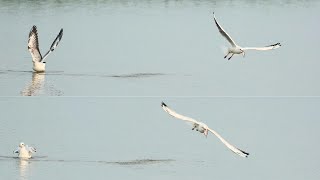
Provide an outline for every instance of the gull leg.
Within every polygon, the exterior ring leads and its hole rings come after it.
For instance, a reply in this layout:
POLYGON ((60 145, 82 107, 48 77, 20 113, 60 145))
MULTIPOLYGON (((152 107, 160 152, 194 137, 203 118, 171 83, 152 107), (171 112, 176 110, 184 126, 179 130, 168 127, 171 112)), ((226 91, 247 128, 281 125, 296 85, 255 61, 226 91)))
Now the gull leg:
POLYGON ((233 56, 234 54, 233 54, 227 59, 230 60, 233 56))
POLYGON ((227 58, 227 57, 230 53, 229 51, 228 54, 223 57, 226 58, 227 58))

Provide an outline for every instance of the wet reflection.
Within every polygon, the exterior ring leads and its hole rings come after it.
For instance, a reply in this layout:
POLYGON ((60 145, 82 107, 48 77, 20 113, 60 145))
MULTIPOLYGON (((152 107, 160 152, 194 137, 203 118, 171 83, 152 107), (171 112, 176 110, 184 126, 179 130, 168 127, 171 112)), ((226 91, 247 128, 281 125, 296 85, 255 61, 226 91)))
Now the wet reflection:
POLYGON ((32 77, 32 81, 26 86, 24 90, 21 91, 21 95, 24 96, 36 96, 40 94, 43 89, 44 85, 45 75, 45 73, 39 73, 33 72, 32 77))
POLYGON ((28 167, 31 163, 31 161, 29 161, 26 159, 19 159, 18 161, 19 165, 19 169, 20 177, 21 180, 26 180, 28 179, 28 175, 29 167, 28 167))
POLYGON ((45 73, 41 73, 33 72, 32 75, 32 81, 21 91, 21 95, 24 96, 37 96, 44 95, 55 96, 59 96, 63 95, 63 93, 62 91, 55 88, 55 86, 46 80, 45 79, 46 74, 45 73))
POLYGON ((21 91, 21 95, 24 96, 34 96, 39 95, 42 89, 43 89, 43 85, 45 78, 45 74, 43 73, 39 73, 33 72, 32 77, 32 81, 26 86, 24 90, 21 91))

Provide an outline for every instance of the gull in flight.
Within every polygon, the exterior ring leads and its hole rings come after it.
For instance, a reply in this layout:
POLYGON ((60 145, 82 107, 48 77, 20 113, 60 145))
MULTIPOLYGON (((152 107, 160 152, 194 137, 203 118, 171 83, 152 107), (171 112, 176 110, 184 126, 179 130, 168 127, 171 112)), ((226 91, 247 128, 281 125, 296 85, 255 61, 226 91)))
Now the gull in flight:
POLYGON ((18 157, 21 158, 23 158, 28 159, 32 157, 32 153, 35 153, 36 151, 36 149, 32 147, 30 147, 27 145, 25 145, 22 141, 19 145, 19 146, 14 152, 14 153, 18 153, 18 157))
POLYGON ((36 26, 33 26, 30 31, 29 36, 28 45, 28 49, 30 52, 32 57, 33 65, 33 70, 37 72, 44 72, 45 70, 45 64, 46 62, 44 61, 47 56, 53 51, 55 50, 62 38, 63 34, 63 29, 61 29, 55 40, 53 42, 48 52, 42 57, 42 56, 39 49, 38 35, 36 26))
POLYGON ((224 58, 227 58, 230 53, 232 55, 227 59, 230 60, 233 56, 235 54, 243 54, 243 58, 245 55, 245 51, 248 50, 261 50, 259 51, 271 50, 279 48, 281 45, 280 43, 276 43, 268 46, 262 47, 242 47, 236 44, 233 40, 228 34, 220 25, 217 21, 215 17, 214 12, 213 13, 215 23, 218 28, 221 35, 226 38, 228 42, 233 46, 229 48, 228 49, 227 55, 224 56, 224 58))
POLYGON ((230 150, 242 157, 246 157, 250 154, 246 152, 235 147, 229 143, 223 138, 215 131, 211 129, 205 124, 201 122, 196 121, 196 120, 189 117, 187 117, 177 113, 171 109, 170 109, 163 101, 161 105, 164 110, 165 111, 172 116, 178 119, 193 123, 192 124, 192 129, 204 134, 207 138, 208 132, 209 132, 213 133, 216 137, 220 139, 223 144, 227 146, 230 150))

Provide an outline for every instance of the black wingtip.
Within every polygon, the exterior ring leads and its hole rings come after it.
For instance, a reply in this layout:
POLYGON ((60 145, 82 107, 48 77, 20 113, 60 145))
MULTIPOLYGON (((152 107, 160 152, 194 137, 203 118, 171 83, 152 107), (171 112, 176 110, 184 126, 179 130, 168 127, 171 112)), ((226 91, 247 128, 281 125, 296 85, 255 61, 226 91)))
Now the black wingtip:
POLYGON ((240 151, 246 155, 247 158, 250 154, 244 151, 239 149, 240 151))
POLYGON ((63 34, 63 29, 62 27, 59 33, 60 36, 64 35, 63 34))
POLYGON ((167 105, 162 101, 161 105, 163 108, 163 106, 167 107, 167 105))
POLYGON ((277 46, 281 46, 281 44, 280 43, 276 43, 268 46, 265 47, 277 46))
POLYGON ((33 25, 31 29, 31 33, 32 31, 36 32, 37 30, 37 26, 35 25, 33 25))
POLYGON ((29 38, 33 33, 37 34, 37 26, 35 25, 33 25, 29 33, 29 38))

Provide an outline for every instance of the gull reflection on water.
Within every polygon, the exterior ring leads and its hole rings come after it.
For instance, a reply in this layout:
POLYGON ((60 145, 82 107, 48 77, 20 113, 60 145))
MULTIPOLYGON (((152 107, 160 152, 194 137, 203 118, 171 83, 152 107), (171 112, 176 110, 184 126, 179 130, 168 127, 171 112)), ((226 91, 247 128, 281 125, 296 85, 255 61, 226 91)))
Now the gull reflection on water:
POLYGON ((29 167, 28 167, 31 163, 32 162, 27 160, 29 159, 19 159, 19 165, 20 179, 23 180, 28 180, 28 173, 29 167))
POLYGON ((43 95, 58 96, 63 95, 63 92, 59 90, 58 90, 51 84, 47 84, 49 83, 45 81, 45 77, 46 75, 45 73, 41 73, 33 72, 32 75, 32 81, 21 91, 21 95, 24 96, 36 96, 43 95))
POLYGON ((21 91, 21 95, 24 96, 35 96, 41 94, 41 92, 43 89, 45 78, 45 73, 39 73, 33 72, 32 77, 32 81, 26 86, 24 90, 21 91))

